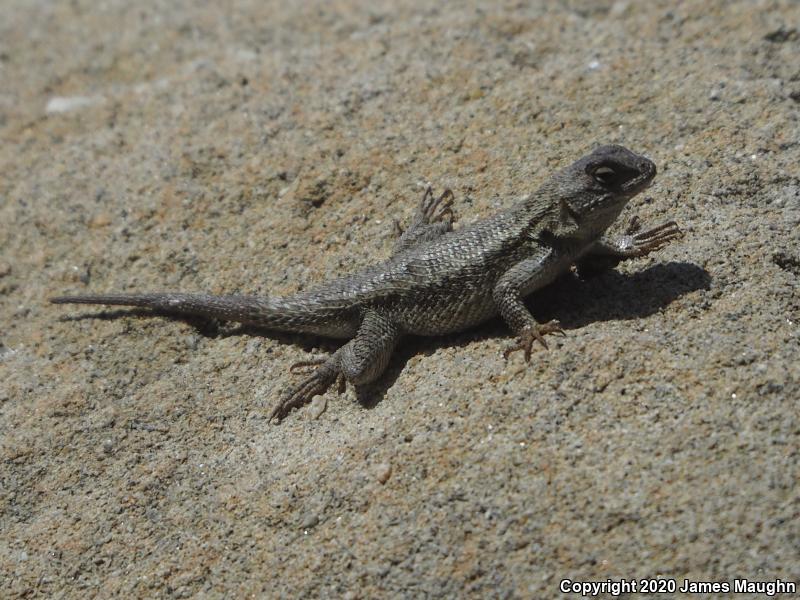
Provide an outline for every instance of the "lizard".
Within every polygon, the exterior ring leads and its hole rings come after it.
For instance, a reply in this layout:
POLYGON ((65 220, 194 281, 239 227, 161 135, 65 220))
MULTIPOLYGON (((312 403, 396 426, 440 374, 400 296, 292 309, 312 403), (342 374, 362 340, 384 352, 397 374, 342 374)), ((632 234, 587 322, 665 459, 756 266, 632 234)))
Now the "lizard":
POLYGON ((620 145, 603 145, 550 176, 535 192, 526 194, 510 207, 465 227, 454 229, 453 194, 449 189, 436 197, 428 186, 409 227, 404 230, 394 223, 401 234, 387 260, 323 283, 317 288, 282 297, 167 292, 61 296, 50 299, 55 304, 92 304, 140 307, 178 315, 201 316, 277 330, 349 340, 327 357, 294 363, 289 369, 312 368, 307 377, 281 395, 268 420, 281 420, 294 409, 305 405, 337 383, 341 393, 347 381, 357 386, 372 382, 383 373, 397 344, 406 335, 441 335, 469 329, 499 314, 517 337, 503 352, 505 359, 518 350, 529 363, 534 342, 547 349, 546 335, 565 333, 557 320, 537 323, 523 299, 574 267, 579 271, 612 268, 623 260, 645 256, 683 235, 673 220, 643 232, 636 216, 622 236, 612 237, 606 233, 631 198, 650 186, 657 170, 654 162, 620 145))

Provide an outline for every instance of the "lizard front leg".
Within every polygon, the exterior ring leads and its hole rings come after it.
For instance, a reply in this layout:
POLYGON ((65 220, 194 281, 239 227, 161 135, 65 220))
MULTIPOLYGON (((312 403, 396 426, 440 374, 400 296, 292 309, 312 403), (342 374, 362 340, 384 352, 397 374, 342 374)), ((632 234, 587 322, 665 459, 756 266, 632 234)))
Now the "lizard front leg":
POLYGON ((339 381, 339 391, 343 393, 345 380, 357 386, 368 383, 379 377, 386 367, 393 351, 402 334, 398 327, 390 320, 377 312, 369 310, 365 315, 355 337, 329 357, 296 363, 290 369, 308 366, 317 366, 311 375, 281 397, 270 418, 280 420, 293 409, 310 403, 314 396, 324 394, 335 382, 339 381))
POLYGON ((530 361, 533 342, 539 342, 545 349, 549 348, 543 336, 554 333, 565 335, 558 321, 554 320, 541 324, 537 322, 525 305, 523 299, 525 295, 550 283, 564 268, 552 257, 552 252, 543 248, 541 253, 518 263, 504 273, 498 281, 493 291, 493 298, 498 311, 503 319, 518 336, 518 340, 504 351, 504 359, 513 352, 522 349, 526 363, 530 361))
POLYGON ((683 233, 674 221, 670 221, 641 233, 641 224, 638 217, 633 217, 623 235, 615 238, 604 236, 593 245, 584 257, 576 265, 581 276, 591 275, 600 271, 616 267, 621 261, 644 256, 662 248, 674 240, 683 237, 683 233))
POLYGON ((452 231, 454 219, 452 208, 454 194, 450 189, 446 189, 440 196, 434 197, 431 186, 428 186, 419 205, 416 213, 407 229, 403 229, 395 219, 394 223, 395 229, 400 237, 396 243, 392 253, 394 255, 420 243, 434 239, 447 232, 452 231))

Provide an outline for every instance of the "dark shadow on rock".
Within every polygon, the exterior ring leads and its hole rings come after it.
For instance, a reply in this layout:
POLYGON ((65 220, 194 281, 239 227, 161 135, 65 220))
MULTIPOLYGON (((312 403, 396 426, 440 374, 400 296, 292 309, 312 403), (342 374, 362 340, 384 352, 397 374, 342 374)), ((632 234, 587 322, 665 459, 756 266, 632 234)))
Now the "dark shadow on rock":
POLYGON ((710 289, 711 277, 708 272, 695 264, 678 262, 671 262, 651 266, 644 270, 628 274, 610 270, 588 280, 581 280, 573 275, 563 277, 552 285, 532 296, 529 306, 540 321, 556 318, 560 320, 564 329, 576 329, 593 322, 616 320, 629 320, 643 318, 658 312, 683 295, 701 289, 710 289))

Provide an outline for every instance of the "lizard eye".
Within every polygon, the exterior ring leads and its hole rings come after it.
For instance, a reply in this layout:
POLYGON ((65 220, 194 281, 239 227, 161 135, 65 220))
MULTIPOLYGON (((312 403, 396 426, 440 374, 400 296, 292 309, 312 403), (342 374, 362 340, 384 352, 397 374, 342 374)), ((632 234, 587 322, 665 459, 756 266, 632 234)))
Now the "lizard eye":
POLYGON ((592 172, 593 177, 600 183, 606 186, 610 186, 614 184, 617 178, 614 170, 609 167, 605 166, 600 166, 592 172))

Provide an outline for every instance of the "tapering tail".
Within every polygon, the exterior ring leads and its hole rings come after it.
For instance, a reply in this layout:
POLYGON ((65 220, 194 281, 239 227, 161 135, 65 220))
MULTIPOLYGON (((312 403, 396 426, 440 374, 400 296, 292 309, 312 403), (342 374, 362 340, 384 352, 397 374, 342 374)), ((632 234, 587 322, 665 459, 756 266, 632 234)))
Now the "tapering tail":
POLYGON ((78 304, 111 305, 138 307, 179 314, 208 317, 253 324, 258 324, 268 319, 272 312, 268 306, 268 299, 251 296, 218 296, 202 294, 168 293, 149 293, 93 295, 62 296, 49 299, 54 304, 78 304))
POLYGON ((259 326, 281 331, 308 333, 332 337, 350 337, 353 326, 337 311, 314 309, 302 302, 288 298, 273 298, 253 296, 174 293, 154 293, 61 296, 52 298, 50 302, 57 304, 81 304, 141 307, 173 314, 207 317, 259 326))
POLYGON ((50 302, 56 304, 79 304, 133 306, 157 309, 166 309, 168 305, 177 306, 183 305, 190 297, 203 295, 164 293, 141 293, 137 294, 122 294, 88 295, 60 296, 49 298, 50 302))

